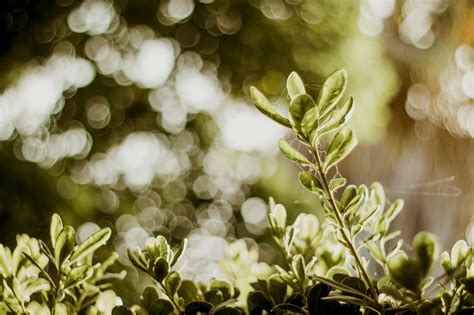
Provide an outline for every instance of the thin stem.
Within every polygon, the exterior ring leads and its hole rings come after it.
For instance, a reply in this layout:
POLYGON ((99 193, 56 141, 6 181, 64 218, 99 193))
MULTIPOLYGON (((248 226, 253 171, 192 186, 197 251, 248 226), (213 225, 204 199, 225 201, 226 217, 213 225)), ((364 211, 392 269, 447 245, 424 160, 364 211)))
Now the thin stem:
POLYGON ((356 262, 359 272, 364 279, 368 286, 375 300, 379 299, 377 290, 372 283, 366 271, 359 255, 353 244, 347 228, 339 208, 336 202, 332 192, 329 187, 328 181, 325 173, 323 169, 323 166, 319 152, 311 146, 312 152, 315 158, 316 162, 317 170, 320 175, 324 189, 329 198, 329 201, 334 211, 335 216, 340 228, 343 238, 356 262))
POLYGON ((171 302, 176 308, 181 315, 183 312, 182 310, 177 304, 174 300, 173 295, 170 294, 166 288, 161 282, 157 281, 163 290, 170 300, 171 302))

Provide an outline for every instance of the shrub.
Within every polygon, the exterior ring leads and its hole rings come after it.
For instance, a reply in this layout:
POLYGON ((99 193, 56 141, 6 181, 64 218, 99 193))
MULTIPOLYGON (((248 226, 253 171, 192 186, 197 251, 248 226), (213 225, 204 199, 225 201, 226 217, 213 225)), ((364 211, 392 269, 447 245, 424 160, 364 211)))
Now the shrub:
POLYGON ((258 254, 239 240, 230 245, 226 258, 222 263, 222 270, 229 275, 228 280, 211 279, 208 283, 197 283, 183 278, 175 266, 186 248, 186 240, 174 250, 163 236, 151 237, 146 242, 144 250, 128 249, 128 256, 133 265, 151 278, 155 286, 146 288, 141 295, 141 304, 129 307, 121 305, 120 300, 110 288, 110 280, 123 278, 123 274, 111 274, 106 271, 118 256, 115 252, 102 262, 93 264, 93 253, 109 239, 111 232, 107 227, 92 235, 81 244, 75 245, 74 228, 63 225, 59 216, 54 215, 51 224, 51 248, 39 240, 21 234, 17 239, 17 246, 13 251, 0 245, 1 306, 5 312, 43 314, 157 314, 184 313, 235 314, 288 313, 311 314, 474 314, 474 278, 473 247, 460 239, 449 252, 442 252, 439 262, 444 273, 436 278, 429 274, 438 256, 438 246, 434 235, 427 232, 419 232, 412 241, 412 252, 408 254, 401 249, 400 231, 390 231, 390 224, 400 213, 403 207, 403 200, 397 200, 387 206, 382 184, 360 185, 346 185, 346 181, 337 170, 337 166, 357 145, 356 134, 347 125, 354 107, 352 97, 342 100, 346 84, 346 72, 340 69, 329 76, 316 100, 306 93, 303 82, 295 72, 288 77, 287 86, 290 102, 288 119, 276 112, 263 94, 252 86, 250 92, 257 109, 271 119, 295 132, 301 151, 284 140, 280 140, 278 145, 283 154, 301 168, 298 176, 300 183, 319 198, 325 211, 325 221, 320 223, 313 214, 300 214, 292 224, 287 223, 287 213, 283 205, 270 201, 268 217, 269 229, 276 246, 284 258, 284 264, 271 266, 257 261, 258 254))

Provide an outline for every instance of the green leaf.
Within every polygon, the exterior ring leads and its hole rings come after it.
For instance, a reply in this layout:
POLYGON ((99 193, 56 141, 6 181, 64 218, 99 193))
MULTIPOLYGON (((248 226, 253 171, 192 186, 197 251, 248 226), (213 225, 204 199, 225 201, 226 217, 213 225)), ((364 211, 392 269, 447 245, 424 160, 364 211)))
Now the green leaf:
POLYGON ((321 130, 319 136, 328 133, 335 131, 347 124, 351 117, 353 113, 354 109, 353 103, 353 99, 351 96, 342 106, 334 110, 333 113, 325 122, 321 123, 320 130, 321 130))
POLYGON ((164 299, 155 299, 157 300, 153 301, 150 307, 149 312, 151 314, 161 314, 165 315, 166 314, 173 314, 174 308, 173 304, 169 301, 164 299))
POLYGON ((380 315, 380 311, 378 306, 365 300, 350 296, 338 295, 331 295, 333 296, 328 296, 323 298, 323 300, 330 301, 335 301, 346 302, 346 303, 364 307, 370 309, 380 315))
POLYGON ((409 259, 404 252, 399 252, 388 259, 387 263, 387 267, 390 275, 394 281, 398 283, 402 286, 413 291, 417 290, 421 280, 421 276, 418 264, 416 262, 409 259))
POLYGON ((404 201, 401 199, 396 199, 385 212, 383 215, 383 216, 388 222, 389 223, 393 221, 398 215, 402 210, 404 205, 404 201))
POLYGON ((271 312, 272 308, 273 308, 272 303, 268 300, 263 291, 253 291, 248 294, 248 298, 247 298, 249 306, 249 309, 251 305, 252 305, 262 309, 268 312, 271 312))
POLYGON ((335 289, 337 289, 345 293, 349 293, 355 296, 357 296, 363 298, 368 298, 366 295, 357 290, 339 282, 329 279, 321 277, 315 276, 311 277, 318 281, 335 289))
POLYGON ((109 239, 111 235, 111 228, 103 228, 90 236, 81 244, 75 249, 71 257, 71 262, 75 262, 92 253, 100 247, 106 244, 109 239))
POLYGON ((160 257, 166 259, 167 261, 170 254, 170 247, 166 239, 166 238, 161 235, 159 235, 155 238, 156 237, 151 237, 147 239, 146 244, 146 249, 148 254, 151 258, 153 260, 160 257))
POLYGON ((93 272, 93 270, 90 266, 86 265, 82 265, 71 269, 71 271, 67 274, 65 284, 64 283, 65 288, 73 287, 79 285, 85 281, 92 276, 93 272))
POLYGON ((55 248, 56 241, 58 236, 62 230, 63 228, 63 224, 61 219, 59 215, 55 213, 55 215, 54 213, 51 220, 50 231, 50 235, 51 239, 52 247, 55 248))
POLYGON ((283 280, 280 275, 276 274, 274 274, 270 276, 268 283, 268 290, 270 294, 270 295, 276 304, 282 303, 285 299, 287 291, 287 285, 283 280))
POLYGON ((329 112, 338 102, 342 96, 346 87, 347 75, 346 71, 342 69, 343 70, 338 70, 333 73, 327 78, 319 95, 318 94, 317 104, 321 116, 322 116, 329 112))
POLYGON ((322 309, 325 307, 320 304, 325 304, 325 302, 321 300, 324 297, 328 296, 330 291, 330 287, 328 285, 321 283, 317 283, 319 284, 314 285, 308 292, 306 297, 307 301, 309 315, 317 315, 321 313, 322 313, 322 309))
POLYGON ((291 125, 296 132, 305 136, 305 139, 309 139, 308 135, 312 131, 316 130, 318 121, 318 111, 315 103, 311 96, 307 94, 299 94, 291 101, 289 110, 290 110, 291 125), (306 114, 310 115, 305 119, 304 118, 306 114), (313 110, 311 114, 308 113, 313 110))
MULTIPOLYGON (((472 250, 467 243, 463 240, 460 240, 456 242, 452 248, 451 253, 451 262, 454 267, 458 267, 461 266, 469 255, 472 250)), ((469 262, 465 262, 468 263, 470 266, 469 262)))
POLYGON ((281 313, 286 314, 284 313, 289 312, 292 314, 305 314, 305 311, 301 308, 295 305, 286 303, 282 303, 274 307, 271 312, 273 313, 277 313, 277 314, 281 312, 281 313))
POLYGON ((345 185, 346 183, 346 179, 344 178, 335 178, 331 180, 330 180, 329 184, 329 188, 331 191, 335 191, 339 188, 345 185))
POLYGON ((153 273, 154 279, 155 279, 159 282, 161 282, 167 275, 169 271, 169 264, 164 258, 158 257, 154 263, 153 269, 153 273))
POLYGON ((297 73, 296 72, 292 72, 288 77, 287 82, 287 90, 289 95, 291 99, 295 98, 297 95, 304 94, 306 93, 303 81, 301 79, 297 73))
POLYGON ((185 305, 195 300, 198 293, 198 291, 193 281, 187 280, 183 280, 178 290, 178 296, 179 296, 184 299, 185 305))
POLYGON ((265 96, 256 88, 252 86, 250 89, 251 98, 255 105, 258 110, 262 113, 276 122, 286 127, 291 128, 291 124, 289 120, 276 112, 271 105, 265 96))
POLYGON ((340 130, 334 137, 331 143, 328 148, 326 157, 325 162, 325 169, 327 170, 339 162, 347 156, 354 148, 357 144, 357 139, 352 129, 347 127, 340 130))
POLYGON ((147 267, 140 261, 132 250, 128 248, 127 250, 127 254, 130 260, 134 266, 145 272, 148 272, 147 267))
POLYGON ((378 205, 383 209, 385 206, 385 193, 382 185, 378 182, 375 182, 371 184, 370 189, 370 199, 372 203, 378 205))
POLYGON ((280 139, 278 143, 280 151, 284 154, 285 154, 288 159, 294 162, 304 165, 310 165, 310 163, 306 157, 298 151, 296 150, 288 144, 285 140, 281 139, 280 139))
POLYGON ((461 279, 460 282, 465 286, 465 290, 471 294, 474 294, 474 275, 473 277, 465 278, 461 279))
POLYGON ((156 300, 160 299, 159 298, 158 294, 155 288, 150 287, 146 287, 143 291, 140 298, 142 306, 147 310, 150 310, 153 302, 156 300))
MULTIPOLYGON (((303 117, 302 121, 301 122, 301 131, 303 135, 308 141, 310 144, 314 144, 317 140, 317 136, 319 136, 317 133, 318 123, 319 125, 318 116, 318 111, 317 107, 315 107, 308 110, 303 117)), ((316 146, 318 145, 313 145, 316 146)))
POLYGON ((223 297, 224 300, 228 300, 232 298, 234 294, 234 289, 231 284, 227 281, 223 280, 212 279, 209 284, 209 288, 212 290, 218 290, 222 293, 223 297))
POLYGON ((54 256, 58 264, 58 267, 60 267, 64 261, 73 251, 75 243, 75 229, 68 225, 63 228, 63 229, 59 234, 56 240, 55 245, 54 252, 54 256))
POLYGON ((177 262, 183 254, 187 247, 188 241, 186 238, 182 240, 178 249, 174 255, 170 265, 172 268, 177 262))
POLYGON ((188 304, 185 309, 185 314, 194 315, 198 313, 208 313, 212 310, 213 306, 212 304, 204 301, 195 301, 188 304))
POLYGON ((325 193, 322 185, 318 179, 312 174, 310 172, 302 171, 298 173, 298 178, 301 184, 305 187, 310 191, 321 196, 325 196, 325 193))
POLYGON ((355 199, 358 195, 358 190, 356 186, 354 185, 350 185, 346 187, 342 195, 340 200, 340 204, 343 209, 346 209, 355 199))
POLYGON ((222 292, 218 290, 211 290, 204 293, 204 297, 206 301, 214 305, 216 305, 220 303, 224 300, 222 292))
POLYGON ((47 280, 42 278, 38 278, 33 281, 29 282, 25 287, 25 283, 23 283, 21 288, 21 292, 17 293, 21 293, 23 297, 29 297, 34 294, 38 292, 46 292, 50 290, 51 288, 50 284, 47 280))
POLYGON ((115 306, 112 311, 112 315, 134 315, 134 314, 130 309, 125 306, 119 305, 121 306, 115 306))
MULTIPOLYGON (((28 253, 23 252, 22 254, 37 268, 40 270, 40 271, 46 278, 55 289, 56 287, 55 283, 47 272, 38 264, 34 258, 27 254, 28 253)), ((1 254, 0 256, 0 260, 4 259, 3 258, 1 254)), ((0 275, 1 277, 1 272, 0 275)), ((4 261, 3 263, 5 263, 4 261)))
POLYGON ((166 277, 164 282, 165 286, 166 289, 171 296, 172 296, 176 293, 178 289, 181 284, 182 278, 181 280, 181 275, 177 272, 175 271, 171 271, 166 277))
POLYGON ((213 314, 216 315, 238 315, 242 314, 242 312, 236 308, 232 307, 224 307, 214 311, 213 314))
POLYGON ((426 276, 430 270, 435 258, 436 248, 436 244, 435 237, 433 234, 426 232, 420 232, 414 237, 413 244, 413 248, 417 258, 422 276, 426 276))
POLYGON ((303 256, 300 254, 295 254, 297 255, 293 256, 292 265, 293 272, 294 272, 297 279, 301 282, 305 280, 306 278, 305 268, 305 264, 303 256))
POLYGON ((367 289, 367 288, 363 280, 357 277, 347 277, 342 280, 342 284, 346 285, 364 294, 366 293, 367 289))
POLYGON ((366 243, 365 244, 365 245, 369 250, 373 258, 382 266, 384 266, 385 262, 385 257, 379 245, 381 243, 378 241, 374 242, 370 241, 366 243))

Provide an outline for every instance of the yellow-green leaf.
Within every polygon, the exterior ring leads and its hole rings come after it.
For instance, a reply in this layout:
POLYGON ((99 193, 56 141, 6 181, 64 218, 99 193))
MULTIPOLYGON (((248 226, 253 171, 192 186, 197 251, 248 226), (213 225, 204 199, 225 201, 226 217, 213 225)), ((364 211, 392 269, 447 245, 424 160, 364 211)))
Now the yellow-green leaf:
POLYGON ((285 140, 281 139, 280 139, 278 143, 280 151, 284 154, 285 154, 287 158, 294 162, 304 165, 309 165, 310 163, 308 159, 302 154, 298 151, 289 145, 285 140))
POLYGON ((348 128, 343 128, 335 135, 331 143, 328 148, 325 163, 325 169, 327 170, 339 162, 347 156, 354 148, 357 144, 357 139, 352 129, 348 128))
POLYGON ((321 116, 326 115, 338 102, 342 96, 346 87, 347 75, 346 71, 342 69, 336 71, 329 76, 325 82, 317 100, 317 104, 321 116))
POLYGON ((287 80, 287 90, 290 97, 292 99, 298 95, 306 93, 305 88, 303 82, 299 76, 296 72, 292 72, 289 76, 287 80))
POLYGON ((276 112, 267 99, 258 89, 252 86, 250 89, 251 98, 255 105, 258 110, 265 115, 275 121, 286 127, 291 128, 291 125, 288 119, 282 116, 276 112))
POLYGON ((97 249, 102 246, 106 244, 109 239, 111 235, 111 228, 103 228, 90 236, 80 245, 76 248, 75 248, 73 253, 70 259, 72 263, 73 262, 79 260, 88 255, 92 253, 97 249))

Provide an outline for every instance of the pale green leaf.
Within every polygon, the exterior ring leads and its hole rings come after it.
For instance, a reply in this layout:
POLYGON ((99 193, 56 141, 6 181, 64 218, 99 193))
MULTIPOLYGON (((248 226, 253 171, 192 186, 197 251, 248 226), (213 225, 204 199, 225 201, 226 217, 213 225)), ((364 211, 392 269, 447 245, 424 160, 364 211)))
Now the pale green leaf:
POLYGON ((110 237, 112 232, 110 228, 103 228, 90 236, 81 244, 76 248, 75 248, 73 253, 70 259, 72 263, 73 262, 77 261, 88 255, 92 253, 100 247, 106 244, 110 237))
POLYGON ((290 110, 291 125, 296 132, 304 135, 306 139, 308 139, 308 135, 311 130, 315 130, 317 127, 317 123, 318 113, 315 102, 310 95, 306 94, 297 95, 291 102, 289 110, 290 110), (308 117, 305 120, 305 129, 303 132, 303 124, 304 116, 308 113, 308 117), (313 109, 312 113, 309 113, 308 112, 313 109))
POLYGON ((93 272, 93 270, 90 266, 86 265, 82 265, 71 269, 71 271, 67 274, 65 284, 64 283, 65 288, 74 287, 79 285, 85 281, 92 276, 93 272))
POLYGON ((284 154, 285 154, 288 159, 294 162, 304 165, 309 165, 310 163, 308 159, 302 154, 291 146, 284 140, 280 139, 278 143, 280 151, 284 154))
POLYGON ((385 211, 383 215, 384 219, 388 221, 388 223, 392 222, 398 215, 402 210, 404 205, 404 201, 401 199, 397 199, 391 204, 389 208, 385 211))
POLYGON ((170 264, 171 267, 173 267, 183 254, 185 251, 187 247, 188 241, 187 239, 183 239, 178 249, 174 255, 172 260, 170 264))
POLYGON ((333 191, 337 190, 338 189, 346 184, 346 179, 344 178, 335 178, 331 180, 330 179, 329 186, 330 190, 333 191))
POLYGON ((306 93, 305 88, 303 82, 299 76, 296 72, 292 72, 289 76, 287 80, 287 90, 290 97, 292 99, 298 95, 306 93))
POLYGON ((333 73, 327 78, 319 95, 317 101, 317 105, 319 109, 320 115, 323 116, 329 112, 338 102, 342 96, 346 87, 347 75, 346 71, 342 69, 343 70, 338 70, 333 73))
POLYGON ((298 254, 294 256, 292 262, 292 266, 293 272, 294 272, 297 279, 299 279, 299 281, 303 281, 306 277, 305 270, 305 264, 303 256, 300 254, 298 254))
POLYGON ((318 135, 317 130, 319 121, 318 120, 318 111, 317 107, 315 107, 308 110, 303 117, 302 121, 301 122, 301 131, 306 140, 311 144, 315 143, 316 140, 317 142, 317 137, 318 135))
POLYGON ((374 204, 378 205, 383 209, 385 206, 385 193, 382 185, 378 182, 375 182, 371 184, 370 189, 370 200, 372 204, 374 204))
POLYGON ((320 136, 327 133, 335 131, 347 124, 352 116, 354 109, 353 103, 353 99, 351 96, 343 105, 333 111, 333 112, 329 117, 322 125, 320 129, 320 136))
POLYGON ((142 263, 131 249, 128 248, 127 251, 128 256, 133 265, 138 268, 145 272, 148 272, 146 265, 142 263))
POLYGON ((152 260, 154 260, 159 257, 161 257, 167 260, 170 254, 170 247, 165 237, 161 235, 159 235, 155 238, 156 237, 151 237, 147 239, 146 244, 146 249, 148 253, 152 260))
POLYGON ((53 247, 54 248, 56 244, 56 240, 59 234, 62 230, 63 228, 63 224, 61 219, 59 215, 55 213, 53 215, 51 220, 50 231, 51 242, 53 247))
POLYGON ((322 185, 318 179, 312 174, 310 172, 302 171, 303 172, 299 172, 298 177, 301 184, 305 187, 312 192, 322 196, 326 195, 325 194, 324 189, 322 185))
POLYGON ((58 267, 60 267, 64 261, 72 252, 74 248, 75 242, 75 229, 68 225, 63 228, 63 229, 59 234, 57 238, 55 243, 54 254, 55 259, 58 263, 58 267))
POLYGON ((252 86, 250 89, 251 98, 255 105, 258 110, 265 115, 275 121, 286 127, 291 128, 290 121, 276 112, 267 99, 258 89, 252 86))
POLYGON ((334 137, 331 143, 328 148, 326 157, 325 162, 325 169, 327 170, 338 163, 348 155, 354 148, 357 144, 357 139, 352 129, 346 127, 340 130, 334 137))

